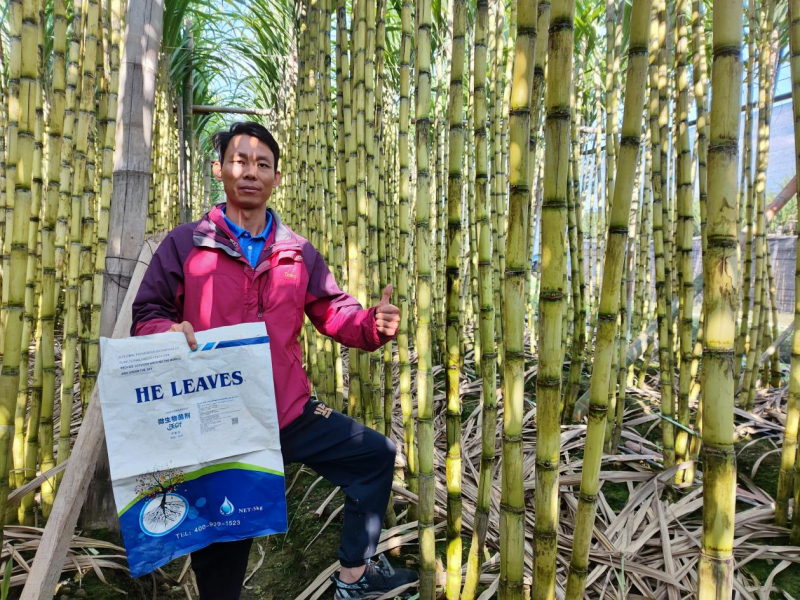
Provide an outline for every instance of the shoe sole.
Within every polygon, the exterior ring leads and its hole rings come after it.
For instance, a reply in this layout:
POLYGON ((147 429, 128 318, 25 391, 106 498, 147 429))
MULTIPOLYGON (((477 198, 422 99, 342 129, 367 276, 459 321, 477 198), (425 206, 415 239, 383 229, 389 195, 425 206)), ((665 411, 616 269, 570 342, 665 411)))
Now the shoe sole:
POLYGON ((414 595, 412 592, 404 591, 409 587, 405 585, 386 592, 374 592, 359 596, 348 600, 407 600, 414 595))

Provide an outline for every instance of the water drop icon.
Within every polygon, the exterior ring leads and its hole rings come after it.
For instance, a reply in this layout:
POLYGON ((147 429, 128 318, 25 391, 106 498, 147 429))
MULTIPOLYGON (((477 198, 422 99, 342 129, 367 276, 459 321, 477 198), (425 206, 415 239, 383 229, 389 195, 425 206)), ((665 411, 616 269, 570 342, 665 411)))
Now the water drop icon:
POLYGON ((234 507, 232 503, 225 497, 223 504, 220 507, 220 514, 227 516, 231 515, 234 511, 234 507))

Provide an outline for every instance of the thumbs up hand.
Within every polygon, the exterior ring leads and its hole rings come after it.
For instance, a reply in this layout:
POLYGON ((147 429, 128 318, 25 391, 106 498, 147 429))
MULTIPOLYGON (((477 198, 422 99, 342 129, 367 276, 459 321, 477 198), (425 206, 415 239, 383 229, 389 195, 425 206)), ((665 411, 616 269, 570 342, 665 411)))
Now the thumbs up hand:
POLYGON ((392 337, 396 335, 400 321, 400 309, 389 302, 393 288, 392 284, 388 284, 384 290, 381 300, 376 307, 375 318, 378 332, 386 336, 392 337))

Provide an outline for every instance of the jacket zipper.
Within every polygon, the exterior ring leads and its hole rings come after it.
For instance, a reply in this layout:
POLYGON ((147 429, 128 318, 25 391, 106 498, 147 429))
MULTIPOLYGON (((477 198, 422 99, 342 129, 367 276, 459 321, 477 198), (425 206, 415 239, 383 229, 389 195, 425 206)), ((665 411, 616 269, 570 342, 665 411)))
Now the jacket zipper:
MULTIPOLYGON (((264 310, 263 303, 263 296, 261 288, 263 283, 259 280, 258 287, 258 318, 262 319, 264 310)), ((271 254, 266 253, 270 253, 275 245, 275 242, 265 249, 264 253, 271 257, 271 254)))

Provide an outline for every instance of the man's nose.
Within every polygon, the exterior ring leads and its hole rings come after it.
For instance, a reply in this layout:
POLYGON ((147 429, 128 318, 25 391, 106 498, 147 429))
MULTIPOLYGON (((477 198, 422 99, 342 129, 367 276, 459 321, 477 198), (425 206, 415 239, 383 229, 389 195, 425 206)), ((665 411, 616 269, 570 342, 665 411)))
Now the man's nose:
POLYGON ((243 177, 247 179, 256 179, 256 167, 252 164, 246 161, 244 169, 243 177))

